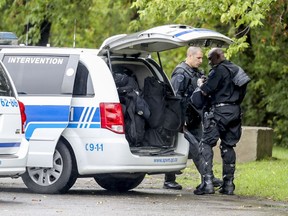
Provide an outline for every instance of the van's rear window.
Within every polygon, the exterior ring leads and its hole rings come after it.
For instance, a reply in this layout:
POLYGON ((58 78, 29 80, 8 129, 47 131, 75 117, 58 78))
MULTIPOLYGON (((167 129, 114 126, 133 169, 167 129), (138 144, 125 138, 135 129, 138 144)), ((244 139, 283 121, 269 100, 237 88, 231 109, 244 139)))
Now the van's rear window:
POLYGON ((5 55, 3 61, 4 64, 8 70, 15 84, 17 90, 19 94, 61 94, 61 89, 63 81, 64 73, 65 73, 69 57, 67 56, 54 56, 26 55, 5 55))

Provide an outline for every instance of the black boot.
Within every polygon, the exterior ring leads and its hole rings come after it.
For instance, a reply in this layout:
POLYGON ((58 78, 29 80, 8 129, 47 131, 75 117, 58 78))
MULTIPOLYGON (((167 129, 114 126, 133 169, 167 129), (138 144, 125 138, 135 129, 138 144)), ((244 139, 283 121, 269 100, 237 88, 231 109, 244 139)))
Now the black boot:
POLYGON ((194 189, 194 194, 196 195, 213 194, 215 193, 214 188, 212 181, 213 176, 211 174, 207 174, 202 177, 202 182, 199 187, 195 191, 194 189))
POLYGON ((213 175, 213 177, 212 182, 214 187, 219 187, 223 185, 223 181, 221 179, 217 178, 213 175))
POLYGON ((234 194, 235 186, 233 182, 233 181, 232 177, 231 179, 228 180, 227 178, 225 181, 225 178, 223 184, 220 189, 219 192, 223 194, 229 195, 233 195, 234 194))
POLYGON ((164 182, 163 188, 166 189, 178 190, 182 190, 182 186, 178 183, 175 181, 173 182, 164 182))
MULTIPOLYGON (((204 163, 203 158, 201 158, 199 153, 198 152, 198 156, 194 158, 192 158, 195 165, 197 169, 200 174, 203 173, 204 173, 205 161, 204 163)), ((213 167, 213 165, 211 165, 212 182, 214 187, 220 187, 223 183, 224 182, 220 179, 215 177, 212 169, 213 167)), ((202 179, 201 178, 201 183, 197 186, 196 187, 197 190, 203 183, 202 179)))
POLYGON ((182 189, 182 186, 176 182, 176 173, 169 173, 165 174, 165 181, 163 187, 165 189, 180 190, 182 189))
POLYGON ((202 142, 200 142, 199 150, 200 149, 199 159, 198 163, 195 163, 196 166, 201 175, 201 183, 198 188, 195 189, 197 190, 194 190, 194 194, 196 195, 211 194, 215 193, 213 183, 213 179, 214 177, 212 169, 213 165, 213 154, 212 147, 202 142))
MULTIPOLYGON (((215 177, 212 171, 212 183, 214 187, 221 187, 223 185, 223 181, 220 179, 215 177)), ((198 189, 203 183, 202 179, 201 182, 197 187, 196 185, 196 189, 198 189)))
POLYGON ((219 192, 223 194, 232 195, 234 194, 235 186, 233 182, 234 178, 235 168, 235 164, 223 164, 223 184, 220 189, 219 192))

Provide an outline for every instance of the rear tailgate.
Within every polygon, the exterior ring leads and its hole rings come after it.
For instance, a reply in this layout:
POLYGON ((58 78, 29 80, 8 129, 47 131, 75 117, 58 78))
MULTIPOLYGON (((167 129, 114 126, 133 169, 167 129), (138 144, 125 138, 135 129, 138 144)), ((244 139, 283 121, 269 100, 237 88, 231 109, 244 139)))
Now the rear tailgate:
POLYGON ((0 155, 6 154, 15 154, 19 149, 21 142, 22 137, 21 132, 21 128, 22 126, 19 106, 17 100, 13 97, 0 96, 0 151, 0 155))

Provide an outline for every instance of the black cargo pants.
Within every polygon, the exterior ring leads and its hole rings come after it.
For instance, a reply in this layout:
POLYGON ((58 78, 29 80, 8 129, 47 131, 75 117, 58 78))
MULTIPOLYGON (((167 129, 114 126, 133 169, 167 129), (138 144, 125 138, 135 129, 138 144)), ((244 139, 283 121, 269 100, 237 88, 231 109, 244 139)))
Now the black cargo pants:
POLYGON ((231 104, 227 105, 216 107, 211 108, 210 111, 204 114, 203 131, 203 135, 200 150, 202 156, 205 162, 205 168, 203 174, 210 174, 212 171, 213 153, 212 148, 216 145, 219 138, 221 141, 220 145, 221 155, 223 162, 223 166, 227 165, 236 164, 236 155, 234 149, 241 136, 241 110, 239 105, 231 104))

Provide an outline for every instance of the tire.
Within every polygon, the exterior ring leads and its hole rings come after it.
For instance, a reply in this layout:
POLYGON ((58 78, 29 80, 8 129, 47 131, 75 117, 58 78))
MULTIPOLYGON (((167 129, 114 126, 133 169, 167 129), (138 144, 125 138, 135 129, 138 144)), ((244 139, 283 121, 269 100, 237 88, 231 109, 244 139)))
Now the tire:
POLYGON ((73 168, 73 164, 72 158, 70 152, 66 146, 62 143, 58 143, 55 150, 53 157, 53 168, 33 167, 27 167, 26 172, 22 175, 22 179, 25 185, 33 192, 38 193, 49 194, 53 194, 66 193, 74 184, 77 179, 77 173, 73 168))
POLYGON ((139 174, 101 174, 94 177, 95 181, 103 188, 109 191, 118 192, 125 192, 130 190, 138 186, 143 180, 145 176, 144 172, 139 174))

